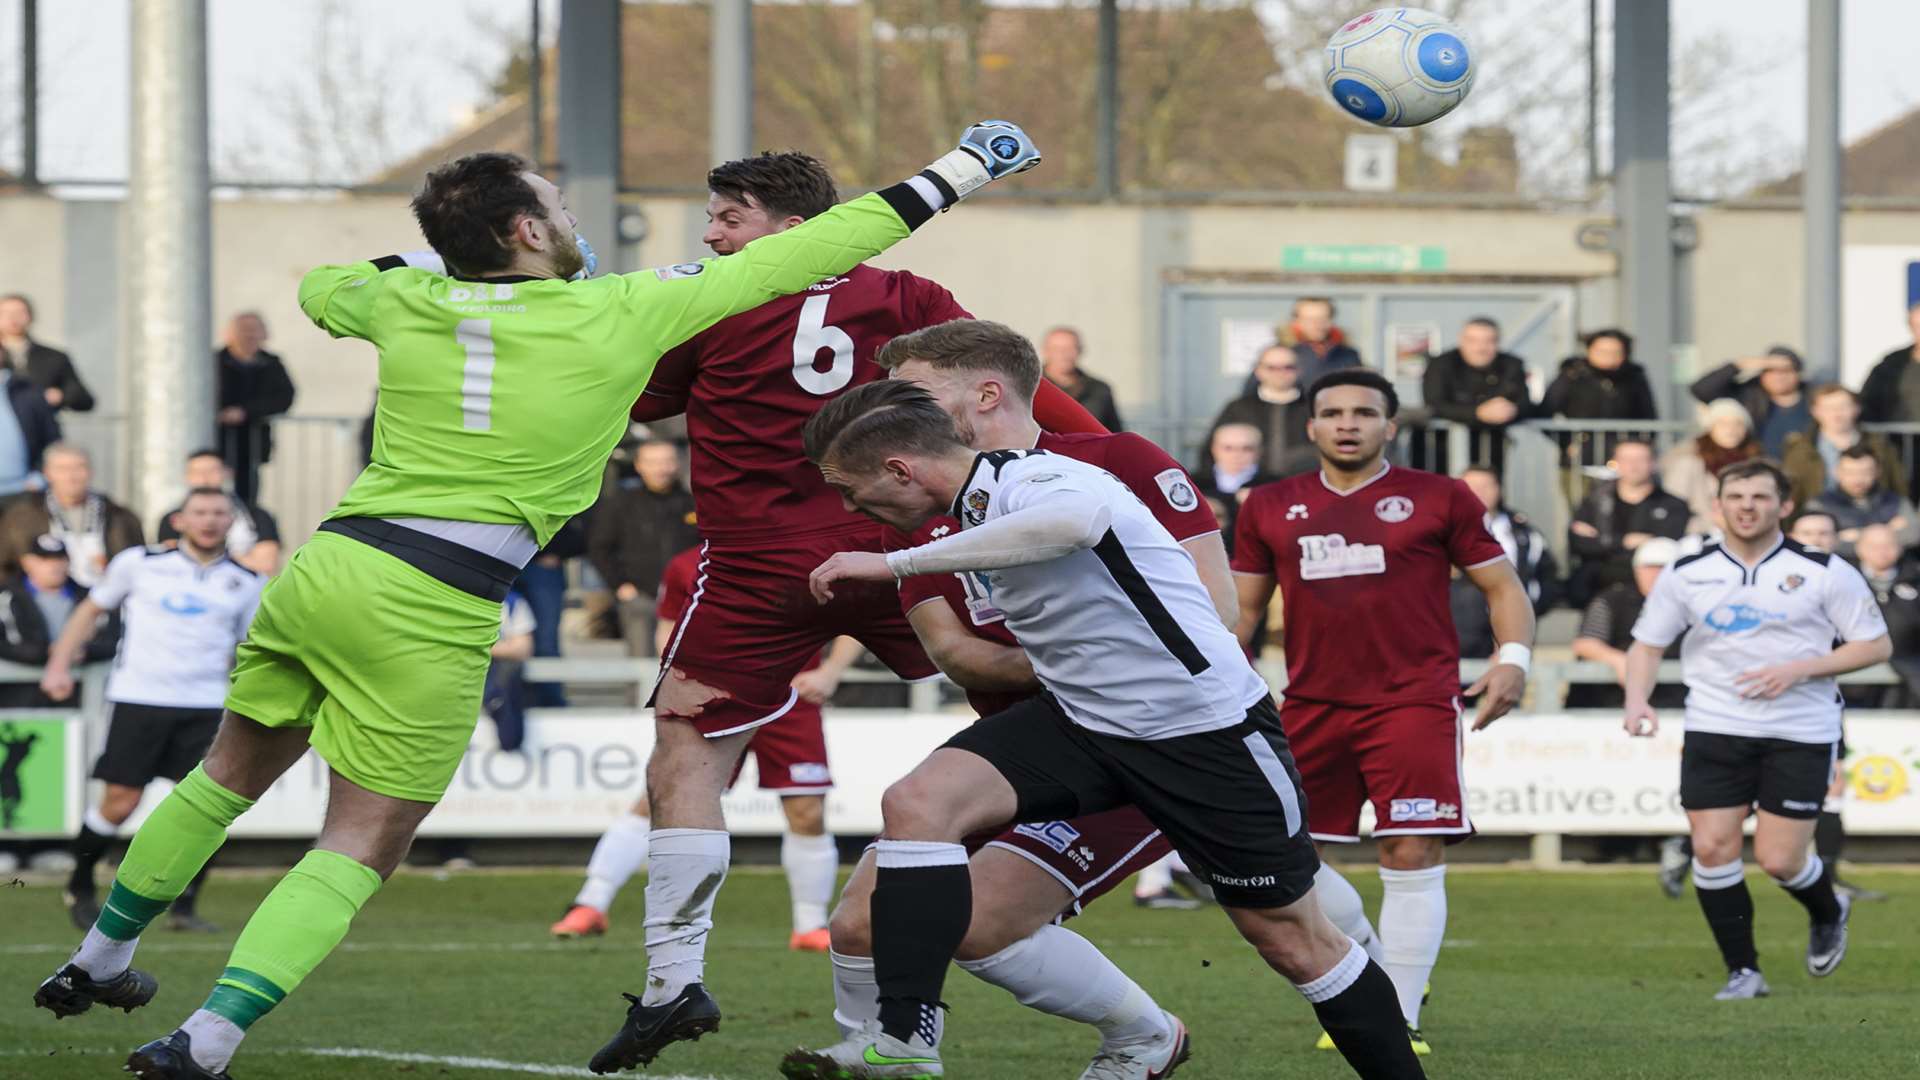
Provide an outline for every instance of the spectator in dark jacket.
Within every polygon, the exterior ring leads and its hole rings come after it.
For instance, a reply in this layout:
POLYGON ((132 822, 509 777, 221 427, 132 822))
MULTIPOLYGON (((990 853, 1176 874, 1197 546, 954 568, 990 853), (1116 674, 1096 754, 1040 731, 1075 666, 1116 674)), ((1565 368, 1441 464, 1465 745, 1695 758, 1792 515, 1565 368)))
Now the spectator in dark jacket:
POLYGON ((1752 416, 1752 431, 1767 457, 1781 459, 1789 436, 1806 430, 1812 422, 1810 403, 1803 384, 1804 364, 1801 357, 1788 346, 1775 345, 1760 357, 1745 357, 1726 363, 1698 378, 1690 387, 1692 395, 1705 405, 1726 397, 1737 401, 1752 416))
POLYGON ((0 295, 0 356, 37 389, 50 409, 57 411, 64 408, 79 412, 91 411, 95 404, 94 398, 79 376, 70 358, 64 351, 33 340, 29 333, 35 314, 28 298, 20 294, 0 295))
POLYGON ((1486 507, 1485 525, 1513 563, 1537 614, 1543 614, 1557 603, 1562 588, 1555 559, 1544 534, 1530 523, 1526 515, 1505 507, 1501 478, 1487 466, 1477 465, 1465 470, 1460 477, 1486 507))
POLYGON ((108 561, 123 550, 143 544, 142 526, 133 513, 92 489, 91 459, 86 451, 72 444, 56 443, 46 449, 44 468, 47 491, 14 500, 0 514, 0 572, 10 573, 19 568, 19 558, 45 533, 61 540, 70 559, 70 576, 87 589, 98 583, 108 561))
POLYGON ((1313 468, 1317 462, 1317 452, 1305 433, 1309 415, 1308 403, 1298 380, 1298 361, 1293 350, 1277 344, 1263 349, 1256 362, 1254 373, 1257 385, 1254 392, 1228 402, 1214 420, 1210 433, 1228 424, 1244 424, 1259 429, 1262 447, 1260 469, 1274 478, 1283 477, 1313 468))
POLYGON ((681 464, 678 446, 662 439, 642 442, 633 455, 633 473, 619 478, 608 490, 594 510, 587 541, 589 559, 614 592, 622 633, 631 656, 654 656, 655 603, 665 566, 676 554, 699 543, 693 497, 678 477, 681 464))
POLYGON ((1617 444, 1610 464, 1617 479, 1597 485, 1579 507, 1569 528, 1569 546, 1578 563, 1568 582, 1569 601, 1583 608, 1595 593, 1609 585, 1632 582, 1631 561, 1634 550, 1655 536, 1677 540, 1685 535, 1690 511, 1685 501, 1661 489, 1655 474, 1652 446, 1637 440, 1623 440, 1617 444))
POLYGON ((1042 338, 1040 352, 1045 378, 1069 395, 1110 431, 1118 432, 1124 429, 1111 386, 1106 382, 1085 372, 1079 365, 1084 349, 1082 337, 1078 331, 1070 327, 1061 326, 1049 330, 1042 338))
POLYGON ((27 489, 33 476, 41 470, 44 450, 60 439, 60 428, 52 410, 45 402, 43 395, 25 378, 9 366, 0 365, 0 391, 4 391, 9 408, 0 409, 0 496, 16 494, 27 489))
POLYGON ((1560 371, 1543 396, 1539 411, 1544 415, 1587 420, 1656 420, 1657 410, 1645 369, 1631 359, 1631 337, 1618 329, 1602 329, 1584 337, 1585 353, 1565 360, 1560 371))
POLYGON ((289 411, 295 398, 295 388, 280 357, 264 349, 268 334, 263 318, 253 311, 235 315, 227 329, 225 345, 215 354, 218 367, 218 410, 216 415, 221 453, 235 475, 235 494, 248 503, 257 501, 259 468, 271 460, 273 443, 270 419, 289 411))
MULTIPOLYGON (((1317 378, 1329 371, 1363 365, 1361 354, 1345 340, 1343 331, 1335 325, 1337 311, 1332 300, 1326 297, 1301 297, 1293 303, 1288 323, 1275 329, 1278 343, 1293 350, 1298 363, 1297 381, 1301 387, 1310 387, 1317 378)), ((1244 393, 1252 393, 1257 380, 1250 374, 1243 389, 1244 393)))
POLYGON ((1920 516, 1911 502, 1882 483, 1879 463, 1871 449, 1862 443, 1841 453, 1833 475, 1833 486, 1810 501, 1807 508, 1832 515, 1838 528, 1836 551, 1845 558, 1852 559, 1861 530, 1870 525, 1886 525, 1892 528, 1904 550, 1920 541, 1920 516))
MULTIPOLYGON (((1532 414, 1533 405, 1526 381, 1527 374, 1524 359, 1501 351, 1499 325, 1489 317, 1476 317, 1463 325, 1454 348, 1429 359, 1423 378, 1424 403, 1435 417, 1470 427, 1470 459, 1488 465, 1495 473, 1503 475, 1507 428, 1532 414)), ((1436 462, 1436 471, 1450 472, 1449 462, 1436 462)))
POLYGON ((1905 472, 1893 444, 1881 434, 1863 432, 1859 426, 1863 406, 1858 396, 1842 385, 1826 384, 1810 393, 1813 426, 1788 438, 1781 462, 1791 481, 1793 502, 1802 508, 1833 485, 1831 477, 1842 452, 1859 444, 1868 447, 1880 464, 1880 475, 1886 486, 1896 492, 1907 492, 1905 472))
MULTIPOLYGON (((1586 606, 1571 650, 1577 659, 1606 664, 1614 672, 1615 684, 1577 683, 1569 685, 1564 706, 1568 708, 1593 708, 1616 709, 1623 707, 1627 649, 1633 644, 1632 629, 1660 572, 1680 556, 1679 544, 1664 538, 1654 538, 1641 545, 1632 558, 1631 582, 1608 585, 1586 606)), ((1658 684, 1649 700, 1658 708, 1679 708, 1685 703, 1686 686, 1678 684, 1658 684)), ((1667 647, 1665 658, 1678 658, 1682 642, 1677 639, 1667 647)))
POLYGON ((1920 303, 1916 303, 1908 310, 1908 321, 1916 341, 1888 353, 1871 369, 1861 389, 1860 396, 1863 407, 1861 421, 1868 423, 1920 421, 1920 303))
POLYGON ((1892 665, 1901 678, 1901 683, 1892 687, 1872 688, 1877 694, 1860 687, 1862 694, 1849 693, 1849 702, 1866 707, 1913 708, 1920 704, 1920 583, 1903 564, 1901 546, 1893 531, 1885 526, 1870 526, 1862 530, 1855 546, 1860 570, 1886 618, 1893 645, 1892 665), (1867 695, 1879 700, 1857 700, 1867 695))
MULTIPOLYGON (((87 593, 68 576, 68 557, 64 546, 57 537, 42 534, 20 557, 21 570, 0 586, 0 659, 27 665, 44 665, 50 647, 87 593)), ((75 697, 57 703, 43 693, 37 683, 0 684, 0 708, 62 708, 77 705, 75 697)), ((103 616, 95 633, 85 646, 82 659, 87 663, 113 659, 122 628, 117 612, 103 616)))

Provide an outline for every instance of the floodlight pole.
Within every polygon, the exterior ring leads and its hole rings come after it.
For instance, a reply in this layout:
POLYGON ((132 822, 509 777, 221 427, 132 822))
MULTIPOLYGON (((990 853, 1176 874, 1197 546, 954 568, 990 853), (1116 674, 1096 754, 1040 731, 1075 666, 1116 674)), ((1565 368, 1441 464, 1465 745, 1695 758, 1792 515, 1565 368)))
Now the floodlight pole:
POLYGON ((1842 375, 1841 339, 1842 153, 1840 130, 1840 0, 1809 0, 1808 137, 1803 189, 1805 249, 1805 353, 1814 371, 1836 379, 1842 375))
POLYGON ((622 270, 616 234, 617 202, 621 160, 621 0, 569 0, 560 8, 558 94, 557 156, 561 182, 584 237, 602 255, 602 272, 622 270))
POLYGON ((749 156, 753 153, 754 56, 751 0, 711 0, 711 47, 710 159, 716 164, 749 156))
POLYGON ((1669 0, 1636 0, 1615 5, 1613 91, 1613 193, 1618 223, 1619 304, 1621 321, 1636 339, 1635 352, 1652 377, 1656 398, 1670 417, 1677 402, 1672 361, 1676 275, 1670 211, 1669 0))
POLYGON ((130 381, 131 497, 140 520, 153 520, 178 495, 180 470, 189 450, 209 443, 215 406, 210 297, 210 219, 205 0, 143 0, 131 6, 131 124, 126 257, 129 319, 126 326, 130 381))
POLYGON ((1097 72, 1096 189, 1101 198, 1113 198, 1119 191, 1118 161, 1119 61, 1118 27, 1119 17, 1117 0, 1100 0, 1098 11, 1097 38, 1097 72))
POLYGON ((38 74, 37 23, 37 0, 22 0, 22 114, 21 118, 22 138, 22 182, 30 187, 39 185, 38 144, 39 78, 38 74))

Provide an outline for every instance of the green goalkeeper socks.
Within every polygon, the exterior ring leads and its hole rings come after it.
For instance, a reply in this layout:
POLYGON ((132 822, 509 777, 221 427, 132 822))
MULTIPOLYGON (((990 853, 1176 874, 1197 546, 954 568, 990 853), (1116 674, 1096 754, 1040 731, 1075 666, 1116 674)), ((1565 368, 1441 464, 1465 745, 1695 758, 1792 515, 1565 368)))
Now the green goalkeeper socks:
POLYGON ((203 766, 198 766, 181 781, 138 830, 118 871, 96 927, 107 939, 131 941, 181 893, 225 841, 227 827, 254 803, 220 786, 206 775, 203 766))
POLYGON ((243 1030, 275 1006, 304 980, 343 939, 354 916, 383 883, 377 872, 348 857, 332 851, 316 849, 308 852, 268 895, 242 931, 225 970, 203 1009, 228 1019, 243 1030))

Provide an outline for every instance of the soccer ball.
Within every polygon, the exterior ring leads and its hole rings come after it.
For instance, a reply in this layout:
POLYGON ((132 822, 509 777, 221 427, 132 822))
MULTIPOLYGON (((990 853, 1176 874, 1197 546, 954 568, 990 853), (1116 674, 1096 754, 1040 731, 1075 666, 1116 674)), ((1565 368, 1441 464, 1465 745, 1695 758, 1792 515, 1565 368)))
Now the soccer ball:
POLYGON ((1368 123, 1388 127, 1409 127, 1427 124, 1455 109, 1469 93, 1475 74, 1467 37, 1444 17, 1421 8, 1382 8, 1356 17, 1342 26, 1328 41, 1325 83, 1335 102, 1348 113, 1368 123))

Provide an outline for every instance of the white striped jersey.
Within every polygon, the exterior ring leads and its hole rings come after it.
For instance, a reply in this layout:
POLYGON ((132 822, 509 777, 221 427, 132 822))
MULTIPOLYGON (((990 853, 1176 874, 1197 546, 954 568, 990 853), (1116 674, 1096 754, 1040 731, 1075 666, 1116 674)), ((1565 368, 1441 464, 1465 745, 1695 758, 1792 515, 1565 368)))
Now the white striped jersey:
POLYGON ((1836 681, 1831 677, 1804 680, 1772 700, 1743 698, 1735 678, 1748 670, 1828 654, 1836 641, 1872 640, 1889 632, 1881 611, 1860 573, 1839 557, 1815 551, 1782 537, 1756 565, 1748 568, 1718 543, 1674 562, 1658 578, 1633 629, 1634 640, 1664 649, 1685 632, 1680 653, 1686 687, 1685 723, 1688 730, 1824 744, 1840 739, 1842 706, 1836 681))
POLYGON ((226 557, 204 566, 177 548, 156 547, 131 548, 115 556, 88 598, 104 609, 121 611, 125 630, 105 689, 108 701, 176 708, 219 709, 224 703, 236 647, 245 636, 259 601, 264 579, 226 557))
POLYGON ((1028 654, 1036 674, 1072 721, 1090 730, 1124 738, 1159 739, 1230 727, 1245 722, 1247 709, 1269 694, 1269 688, 1247 661, 1234 635, 1224 626, 1190 556, 1129 488, 1101 468, 1039 450, 980 453, 951 510, 965 530, 1073 491, 1099 497, 1111 508, 1111 527, 1095 545, 1052 560, 979 574, 1008 627, 1028 654))

